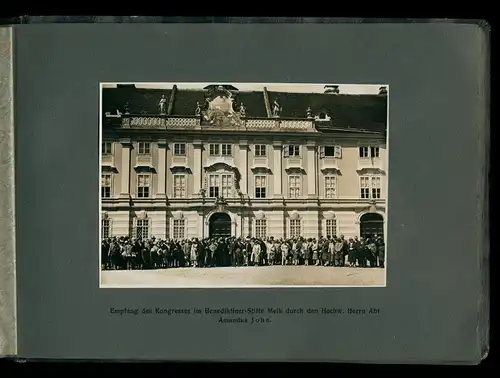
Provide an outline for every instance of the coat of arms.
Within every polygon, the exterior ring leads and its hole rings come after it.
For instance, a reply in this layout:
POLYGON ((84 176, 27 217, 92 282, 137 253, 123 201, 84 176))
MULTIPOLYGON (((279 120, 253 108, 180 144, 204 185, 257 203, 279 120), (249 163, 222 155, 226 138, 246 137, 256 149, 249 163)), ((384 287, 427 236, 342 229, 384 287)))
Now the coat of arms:
POLYGON ((235 99, 232 92, 222 86, 216 86, 210 90, 206 99, 206 109, 203 113, 203 120, 212 126, 221 127, 238 127, 242 125, 241 115, 240 112, 236 112, 234 108, 235 104, 235 99))

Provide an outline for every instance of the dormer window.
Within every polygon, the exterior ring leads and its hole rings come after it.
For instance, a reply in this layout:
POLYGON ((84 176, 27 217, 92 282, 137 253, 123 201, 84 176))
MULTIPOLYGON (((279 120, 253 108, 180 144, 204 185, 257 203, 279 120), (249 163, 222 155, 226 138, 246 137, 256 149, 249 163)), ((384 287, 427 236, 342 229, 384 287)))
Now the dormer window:
POLYGON ((318 119, 324 120, 326 118, 326 114, 324 112, 320 112, 322 113, 319 113, 318 117, 320 118, 318 119))
POLYGON ((318 121, 323 122, 330 121, 331 119, 331 118, 326 111, 321 111, 315 116, 315 120, 318 121))

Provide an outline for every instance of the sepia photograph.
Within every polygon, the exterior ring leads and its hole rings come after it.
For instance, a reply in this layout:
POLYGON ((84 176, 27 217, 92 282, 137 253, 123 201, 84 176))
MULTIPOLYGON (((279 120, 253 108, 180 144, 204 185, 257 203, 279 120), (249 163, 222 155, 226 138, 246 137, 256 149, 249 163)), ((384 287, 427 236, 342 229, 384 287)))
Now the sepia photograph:
POLYGON ((100 288, 167 288, 386 287, 386 252, 388 209, 388 107, 389 85, 383 84, 199 83, 100 83, 100 189, 99 193, 100 241, 100 288))

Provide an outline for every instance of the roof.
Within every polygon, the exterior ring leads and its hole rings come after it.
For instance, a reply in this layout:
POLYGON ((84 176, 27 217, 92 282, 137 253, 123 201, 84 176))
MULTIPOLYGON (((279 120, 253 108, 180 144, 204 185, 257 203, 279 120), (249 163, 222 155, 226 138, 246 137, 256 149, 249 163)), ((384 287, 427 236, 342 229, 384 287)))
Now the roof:
MULTIPOLYGON (((295 118, 304 119, 309 106, 314 116, 323 113, 332 119, 328 122, 317 122, 317 129, 322 132, 335 131, 342 129, 353 129, 384 133, 386 129, 387 117, 387 96, 381 95, 360 95, 340 94, 276 92, 268 91, 268 97, 271 109, 276 98, 282 109, 281 118, 295 118)), ((159 100, 164 94, 167 100, 167 108, 171 110, 170 115, 185 116, 194 116, 198 101, 201 105, 205 103, 205 92, 200 90, 158 89, 151 89, 127 87, 104 88, 102 94, 102 104, 103 116, 107 111, 115 115, 118 110, 123 113, 128 103, 128 111, 132 114, 159 114, 159 100)), ((236 96, 237 105, 245 104, 247 117, 266 118, 267 114, 264 91, 238 92, 236 96)))

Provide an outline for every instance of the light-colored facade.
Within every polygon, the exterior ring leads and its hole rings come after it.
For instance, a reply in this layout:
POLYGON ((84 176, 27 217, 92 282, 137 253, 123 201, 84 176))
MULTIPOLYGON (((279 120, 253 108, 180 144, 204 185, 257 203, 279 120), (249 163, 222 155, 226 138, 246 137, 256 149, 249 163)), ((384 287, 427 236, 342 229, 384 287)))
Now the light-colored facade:
POLYGON ((228 215, 231 236, 288 238, 300 235, 309 238, 342 234, 347 237, 376 232, 386 234, 387 166, 387 148, 385 135, 341 130, 324 133, 316 131, 316 120, 247 119, 244 124, 237 127, 203 127, 196 117, 173 117, 129 116, 120 115, 122 128, 116 133, 103 136, 101 163, 102 170, 101 191, 102 221, 101 236, 142 236, 161 238, 202 238, 210 236, 214 232, 211 223, 220 213, 228 215), (377 214, 375 218, 381 220, 379 230, 363 228, 364 214, 377 214))

